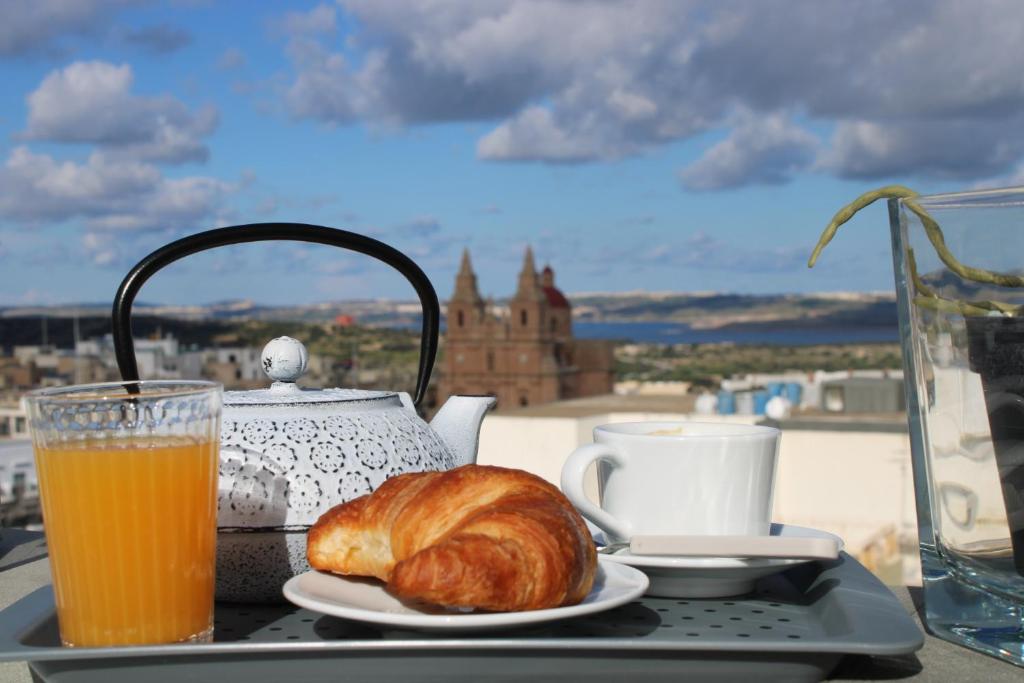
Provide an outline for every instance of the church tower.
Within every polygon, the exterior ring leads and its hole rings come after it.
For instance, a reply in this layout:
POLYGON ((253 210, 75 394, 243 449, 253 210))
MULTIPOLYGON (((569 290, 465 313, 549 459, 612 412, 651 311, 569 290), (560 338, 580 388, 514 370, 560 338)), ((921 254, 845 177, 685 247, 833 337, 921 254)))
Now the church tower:
POLYGON ((456 280, 454 292, 448 304, 447 319, 448 335, 450 339, 465 338, 474 336, 474 332, 478 332, 484 320, 485 304, 479 293, 476 276, 472 268, 468 249, 464 249, 460 267, 456 280))
POLYGON ((447 305, 446 334, 442 359, 442 396, 454 394, 490 394, 496 396, 501 408, 530 406, 568 398, 612 392, 613 371, 612 346, 609 342, 573 339, 570 303, 556 286, 554 270, 548 265, 540 274, 536 270, 532 249, 526 248, 515 295, 508 301, 508 314, 495 315, 493 303, 482 299, 467 250, 463 252, 453 294, 447 305))
POLYGON ((510 311, 509 331, 511 340, 538 340, 546 338, 546 326, 547 300, 535 268, 532 248, 528 246, 525 253, 523 265, 519 274, 517 291, 509 303, 510 311))

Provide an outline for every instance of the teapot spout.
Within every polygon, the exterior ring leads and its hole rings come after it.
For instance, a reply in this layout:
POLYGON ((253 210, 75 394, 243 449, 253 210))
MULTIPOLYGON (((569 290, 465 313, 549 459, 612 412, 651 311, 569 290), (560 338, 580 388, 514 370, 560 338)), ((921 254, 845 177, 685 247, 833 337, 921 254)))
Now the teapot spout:
POLYGON ((486 412, 496 404, 496 399, 492 396, 454 395, 449 398, 432 419, 430 426, 440 437, 455 457, 457 465, 473 464, 476 460, 481 422, 486 412))

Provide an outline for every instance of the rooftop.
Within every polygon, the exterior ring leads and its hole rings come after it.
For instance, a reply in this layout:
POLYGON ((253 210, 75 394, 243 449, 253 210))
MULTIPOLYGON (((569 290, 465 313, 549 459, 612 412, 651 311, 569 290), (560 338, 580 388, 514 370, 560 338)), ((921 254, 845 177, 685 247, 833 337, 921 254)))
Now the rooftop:
POLYGON ((614 412, 663 413, 690 413, 694 411, 696 397, 692 395, 679 396, 602 394, 600 395, 521 407, 512 407, 498 410, 496 414, 505 416, 528 417, 582 417, 590 415, 614 412))

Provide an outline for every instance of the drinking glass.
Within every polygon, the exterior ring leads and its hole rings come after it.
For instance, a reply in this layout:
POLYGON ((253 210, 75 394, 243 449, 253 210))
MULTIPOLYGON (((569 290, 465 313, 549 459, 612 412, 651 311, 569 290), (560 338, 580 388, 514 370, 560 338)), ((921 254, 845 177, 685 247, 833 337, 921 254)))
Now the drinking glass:
POLYGON ((27 402, 61 638, 66 646, 100 646, 209 641, 212 635, 216 524, 216 494, 221 385, 203 381, 140 381, 43 389, 28 393, 27 402))
POLYGON ((1024 316, 1016 316, 1024 298, 1024 187, 999 190, 949 194, 890 201, 889 206, 901 339, 903 349, 923 582, 923 620, 929 631, 943 638, 1024 666, 1024 373, 1024 316), (1012 276, 1000 282, 990 282, 993 271, 1012 276))

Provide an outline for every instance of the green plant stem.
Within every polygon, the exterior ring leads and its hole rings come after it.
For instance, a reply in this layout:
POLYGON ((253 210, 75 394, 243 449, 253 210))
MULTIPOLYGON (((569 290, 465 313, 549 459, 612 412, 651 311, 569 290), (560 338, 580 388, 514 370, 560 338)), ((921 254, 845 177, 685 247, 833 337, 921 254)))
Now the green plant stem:
MULTIPOLYGON (((903 199, 904 205, 920 219, 927 235, 937 254, 946 267, 964 280, 1015 288, 1024 287, 1024 277, 1016 275, 966 266, 958 261, 946 245, 944 235, 938 224, 914 199, 919 194, 901 185, 890 185, 863 194, 837 212, 824 230, 813 250, 808 262, 808 267, 813 267, 825 246, 833 239, 839 228, 861 210, 879 199, 903 199)), ((993 311, 1008 315, 1016 315, 1018 306, 994 301, 957 302, 941 298, 919 278, 912 250, 908 250, 909 266, 915 289, 919 293, 914 302, 929 308, 949 312, 957 312, 967 315, 986 315, 993 311)))

